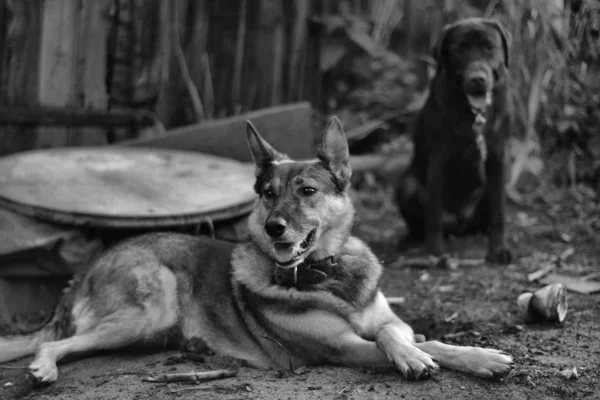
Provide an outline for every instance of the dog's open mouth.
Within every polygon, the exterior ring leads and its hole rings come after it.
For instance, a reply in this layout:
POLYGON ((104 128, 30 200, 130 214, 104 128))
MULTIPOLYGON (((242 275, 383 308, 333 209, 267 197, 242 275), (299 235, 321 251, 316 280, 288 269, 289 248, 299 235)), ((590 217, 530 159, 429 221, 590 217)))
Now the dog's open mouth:
POLYGON ((316 235, 316 228, 314 228, 314 230, 313 228, 302 242, 301 241, 300 247, 305 250, 312 244, 316 235))
POLYGON ((473 94, 467 94, 467 98, 471 109, 475 112, 482 112, 486 110, 486 108, 492 104, 492 95, 491 91, 486 91, 488 92, 473 94))
POLYGON ((291 242, 276 242, 274 245, 274 250, 278 263, 282 266, 288 266, 293 264, 302 258, 302 255, 307 252, 314 241, 317 233, 317 228, 313 228, 303 240, 298 244, 291 242))

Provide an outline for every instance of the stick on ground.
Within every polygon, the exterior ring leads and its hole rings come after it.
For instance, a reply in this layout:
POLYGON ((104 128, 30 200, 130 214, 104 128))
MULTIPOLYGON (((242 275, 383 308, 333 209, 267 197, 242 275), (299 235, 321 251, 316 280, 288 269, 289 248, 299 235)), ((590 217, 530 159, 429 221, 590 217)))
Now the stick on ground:
POLYGON ((198 383, 201 382, 211 380, 227 378, 236 376, 238 372, 237 370, 215 370, 213 371, 205 371, 181 373, 163 374, 142 379, 144 382, 159 383, 184 382, 198 383))

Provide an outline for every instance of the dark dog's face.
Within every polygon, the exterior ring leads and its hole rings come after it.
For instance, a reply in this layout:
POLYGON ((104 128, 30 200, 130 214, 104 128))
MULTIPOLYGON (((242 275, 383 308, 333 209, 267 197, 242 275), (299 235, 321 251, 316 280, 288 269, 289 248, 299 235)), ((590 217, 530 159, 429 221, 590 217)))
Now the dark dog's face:
POLYGON ((438 71, 443 70, 447 77, 454 80, 467 97, 472 108, 483 109, 491 103, 492 93, 493 88, 504 75, 509 61, 509 39, 507 34, 500 24, 494 20, 479 18, 468 18, 446 27, 439 40, 435 53, 438 64, 438 71))
POLYGON ((299 263, 316 250, 320 250, 319 254, 330 255, 336 253, 349 234, 354 212, 347 191, 350 184, 351 169, 348 163, 349 157, 347 141, 339 120, 331 118, 323 138, 323 146, 316 160, 297 162, 274 150, 258 133, 250 122, 247 126, 249 143, 256 166, 256 177, 255 190, 259 195, 259 203, 249 220, 249 230, 253 240, 261 249, 275 258, 279 264, 289 266, 299 263))

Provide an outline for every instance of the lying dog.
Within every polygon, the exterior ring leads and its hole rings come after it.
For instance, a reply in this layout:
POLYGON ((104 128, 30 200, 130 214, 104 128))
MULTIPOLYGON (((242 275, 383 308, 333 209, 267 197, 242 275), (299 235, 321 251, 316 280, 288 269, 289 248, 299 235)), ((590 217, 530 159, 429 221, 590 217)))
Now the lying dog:
POLYGON ((512 260, 512 252, 505 246, 504 197, 504 169, 505 143, 509 132, 512 114, 508 90, 509 40, 505 31, 497 21, 479 18, 471 18, 462 20, 445 28, 436 46, 435 55, 438 65, 436 74, 432 82, 429 97, 417 118, 414 134, 414 157, 407 173, 402 179, 396 190, 396 197, 400 212, 409 227, 411 239, 425 239, 426 251, 437 256, 443 253, 443 234, 450 225, 444 224, 444 214, 454 216, 455 227, 463 231, 484 228, 488 234, 488 261, 507 264, 512 260))
POLYGON ((348 194, 351 174, 347 141, 339 120, 334 118, 328 123, 319 157, 311 161, 295 162, 273 149, 248 122, 248 140, 256 166, 255 189, 260 198, 249 220, 250 242, 239 244, 172 233, 156 233, 133 238, 115 246, 98 259, 86 273, 77 276, 47 325, 32 335, 0 339, 0 362, 36 353, 29 370, 41 383, 57 380, 57 361, 69 354, 119 348, 178 329, 188 341, 199 339, 215 352, 243 360, 256 367, 286 368, 325 363, 374 367, 395 365, 406 378, 424 378, 440 366, 484 377, 502 376, 510 371, 512 358, 499 350, 448 345, 435 341, 416 343, 412 329, 394 314, 377 285, 383 268, 365 243, 349 235, 355 213, 348 194))

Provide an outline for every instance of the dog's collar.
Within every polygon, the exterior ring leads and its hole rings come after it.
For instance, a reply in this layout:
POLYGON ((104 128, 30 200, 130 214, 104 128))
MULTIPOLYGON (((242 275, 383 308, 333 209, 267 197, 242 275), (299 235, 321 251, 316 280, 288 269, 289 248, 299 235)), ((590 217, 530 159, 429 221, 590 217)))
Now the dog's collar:
POLYGON ((471 108, 471 110, 475 116, 474 123, 473 121, 472 128, 475 133, 475 143, 479 152, 480 157, 480 161, 478 167, 480 177, 485 181, 485 165, 487 158, 487 146, 485 138, 483 132, 487 119, 485 115, 486 109, 471 108))
POLYGON ((486 113, 486 109, 485 108, 483 109, 472 107, 471 110, 475 117, 473 124, 473 128, 481 128, 487 121, 486 113))
POLYGON ((306 259, 301 263, 292 267, 281 266, 277 262, 274 274, 275 280, 278 285, 289 287, 298 286, 314 285, 323 282, 333 274, 338 264, 334 254, 319 260, 313 261, 306 259))

